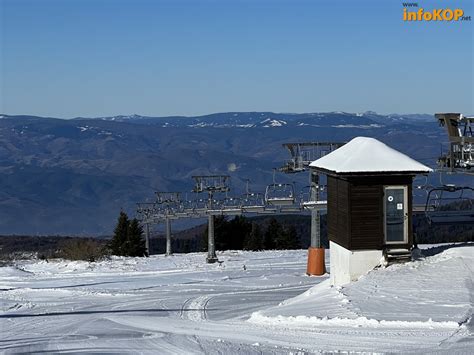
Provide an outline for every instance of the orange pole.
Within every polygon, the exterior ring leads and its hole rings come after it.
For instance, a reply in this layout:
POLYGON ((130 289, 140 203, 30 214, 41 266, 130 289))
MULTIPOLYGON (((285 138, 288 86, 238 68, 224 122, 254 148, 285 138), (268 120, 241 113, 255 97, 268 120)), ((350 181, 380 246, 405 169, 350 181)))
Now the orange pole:
POLYGON ((308 250, 307 273, 307 275, 311 275, 320 276, 326 274, 325 263, 325 248, 320 248, 310 247, 308 250))

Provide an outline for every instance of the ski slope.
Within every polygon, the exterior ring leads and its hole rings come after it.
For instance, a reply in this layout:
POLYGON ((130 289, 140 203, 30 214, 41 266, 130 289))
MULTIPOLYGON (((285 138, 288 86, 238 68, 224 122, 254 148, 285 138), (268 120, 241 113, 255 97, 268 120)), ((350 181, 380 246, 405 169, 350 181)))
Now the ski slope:
POLYGON ((355 283, 339 288, 329 287, 328 277, 309 277, 305 275, 306 251, 225 252, 217 254, 222 264, 205 264, 205 255, 201 253, 155 256, 148 258, 116 258, 96 263, 63 261, 19 261, 13 266, 0 268, 0 351, 6 353, 30 352, 145 353, 190 353, 223 354, 234 353, 257 354, 263 353, 334 352, 472 353, 474 348, 472 315, 473 291, 474 244, 425 247, 424 256, 413 262, 374 270, 355 283))

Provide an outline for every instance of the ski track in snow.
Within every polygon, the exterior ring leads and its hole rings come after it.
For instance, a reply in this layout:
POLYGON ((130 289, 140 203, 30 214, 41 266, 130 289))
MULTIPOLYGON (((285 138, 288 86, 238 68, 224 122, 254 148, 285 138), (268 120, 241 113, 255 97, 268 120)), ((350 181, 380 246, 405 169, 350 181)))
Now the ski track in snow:
POLYGON ((225 263, 207 265, 203 254, 178 254, 170 257, 154 256, 147 259, 117 258, 97 263, 58 261, 18 261, 14 267, 0 267, 0 352, 9 353, 27 352, 148 353, 172 354, 193 353, 210 353, 281 354, 305 352, 335 352, 472 353, 474 323, 472 319, 474 244, 439 249, 437 254, 414 262, 374 270, 355 283, 339 288, 328 287, 328 277, 309 277, 305 275, 307 251, 225 252, 218 255, 225 263))

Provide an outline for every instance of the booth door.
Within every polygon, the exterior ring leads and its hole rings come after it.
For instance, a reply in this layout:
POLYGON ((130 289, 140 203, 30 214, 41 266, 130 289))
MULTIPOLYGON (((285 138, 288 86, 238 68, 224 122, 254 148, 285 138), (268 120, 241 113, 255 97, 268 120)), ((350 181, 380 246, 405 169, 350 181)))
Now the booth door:
POLYGON ((408 242, 408 207, 407 186, 386 186, 384 189, 384 216, 385 244, 404 244, 408 242))

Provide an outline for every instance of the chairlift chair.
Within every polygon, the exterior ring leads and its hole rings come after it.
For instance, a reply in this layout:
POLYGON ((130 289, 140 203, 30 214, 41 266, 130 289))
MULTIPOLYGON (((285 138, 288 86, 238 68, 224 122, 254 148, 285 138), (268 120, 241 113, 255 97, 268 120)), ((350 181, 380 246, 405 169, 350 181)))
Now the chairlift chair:
POLYGON ((190 213, 192 213, 192 209, 190 209, 186 208, 186 206, 185 202, 182 202, 178 207, 175 213, 175 215, 179 218, 186 218, 190 216, 190 213))
POLYGON ((242 203, 240 198, 232 197, 227 197, 223 199, 222 208, 222 213, 228 215, 241 215, 242 213, 242 203))
POLYGON ((270 205, 280 206, 284 206, 293 205, 295 202, 295 195, 294 188, 293 184, 287 183, 272 183, 266 187, 265 198, 265 202, 270 205))
POLYGON ((260 193, 247 193, 243 196, 242 201, 242 207, 243 211, 251 213, 256 213, 264 210, 265 208, 264 196, 260 193))
POLYGON ((305 209, 310 210, 314 209, 319 210, 323 210, 327 209, 327 200, 320 200, 316 201, 312 201, 304 202, 302 204, 302 208, 305 209))
POLYGON ((278 212, 277 208, 269 206, 265 206, 265 208, 264 209, 257 212, 259 214, 274 214, 278 212))
POLYGON ((466 186, 444 185, 443 186, 432 188, 428 193, 425 208, 425 213, 429 223, 437 225, 453 225, 474 224, 474 188, 466 186))
POLYGON ((165 209, 160 209, 162 208, 158 209, 154 215, 154 217, 160 219, 160 220, 164 220, 168 217, 170 216, 165 209))
POLYGON ((223 201, 221 200, 216 199, 212 199, 211 204, 211 206, 208 205, 207 208, 206 213, 210 215, 222 215, 223 203, 223 201))
POLYGON ((158 209, 165 219, 176 219, 180 218, 179 213, 181 210, 181 202, 179 199, 173 200, 174 199, 170 199, 168 200, 157 204, 158 209))
POLYGON ((304 204, 305 202, 309 202, 312 200, 311 191, 311 186, 305 186, 300 192, 299 196, 299 200, 301 204, 304 204))
POLYGON ((327 206, 327 202, 324 195, 326 189, 324 185, 318 185, 318 198, 313 197, 312 192, 312 186, 308 185, 301 190, 300 195, 300 204, 303 209, 323 209, 327 206))
POLYGON ((283 213, 297 212, 301 212, 302 211, 302 207, 299 205, 291 205, 285 206, 285 205, 280 207, 280 212, 283 213))
POLYGON ((185 199, 180 202, 176 215, 180 217, 180 218, 184 218, 192 216, 194 213, 193 202, 194 201, 185 199))
POLYGON ((195 200, 194 199, 193 208, 193 212, 195 213, 202 214, 206 213, 207 210, 208 200, 203 198, 199 198, 195 200))
POLYGON ((137 203, 136 215, 138 220, 147 224, 155 212, 155 203, 137 203))
POLYGON ((265 193, 265 203, 269 205, 278 206, 284 206, 293 205, 295 202, 295 196, 294 185, 289 183, 277 183, 275 180, 276 169, 273 169, 273 183, 268 185, 267 185, 265 193))

